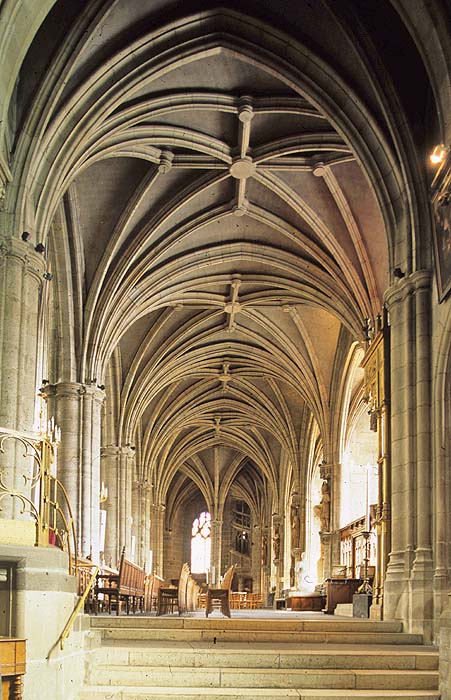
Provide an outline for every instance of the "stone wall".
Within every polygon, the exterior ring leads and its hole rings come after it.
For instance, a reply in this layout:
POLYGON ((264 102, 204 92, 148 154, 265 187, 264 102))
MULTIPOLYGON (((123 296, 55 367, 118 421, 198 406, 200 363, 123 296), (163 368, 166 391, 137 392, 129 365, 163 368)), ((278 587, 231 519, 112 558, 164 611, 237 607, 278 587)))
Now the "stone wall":
POLYGON ((0 549, 0 563, 13 565, 13 583, 12 636, 26 639, 26 673, 23 679, 23 700, 41 700, 48 697, 57 700, 76 700, 78 691, 83 684, 86 653, 85 644, 89 627, 89 618, 83 615, 78 617, 73 630, 62 651, 58 643, 59 637, 76 604, 76 578, 69 575, 67 555, 58 549, 52 548, 22 547, 2 545, 0 549))

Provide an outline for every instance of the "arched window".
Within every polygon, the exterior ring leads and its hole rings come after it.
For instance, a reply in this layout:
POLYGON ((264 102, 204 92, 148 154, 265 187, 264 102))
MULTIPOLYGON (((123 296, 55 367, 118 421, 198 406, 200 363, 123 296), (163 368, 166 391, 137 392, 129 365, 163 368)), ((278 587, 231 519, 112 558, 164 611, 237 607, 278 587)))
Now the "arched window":
POLYGON ((249 556, 250 551, 249 542, 249 536, 247 532, 243 530, 239 530, 236 534, 235 550, 240 553, 244 555, 249 556))
POLYGON ((192 527, 191 554, 191 569, 192 573, 205 573, 210 567, 211 535, 211 515, 207 512, 202 512, 194 521, 192 527))

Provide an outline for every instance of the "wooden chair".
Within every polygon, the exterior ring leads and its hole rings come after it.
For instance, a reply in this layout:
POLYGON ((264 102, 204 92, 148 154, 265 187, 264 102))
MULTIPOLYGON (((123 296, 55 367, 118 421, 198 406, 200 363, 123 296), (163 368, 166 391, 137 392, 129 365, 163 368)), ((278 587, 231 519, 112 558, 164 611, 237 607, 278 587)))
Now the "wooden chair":
POLYGON ((158 590, 157 615, 173 613, 176 606, 180 616, 186 611, 186 590, 188 578, 190 573, 188 564, 184 563, 182 566, 177 586, 166 587, 160 586, 158 590))
POLYGON ((230 590, 235 569, 236 564, 232 564, 226 572, 222 581, 221 588, 217 589, 207 589, 206 610, 206 618, 213 610, 213 606, 214 602, 219 602, 220 604, 222 614, 230 618, 231 617, 230 608, 230 590))
POLYGON ((178 608, 178 588, 174 586, 175 587, 167 587, 160 586, 158 590, 157 609, 157 616, 174 612, 174 607, 177 606, 178 608))
POLYGON ((187 601, 187 589, 188 583, 190 576, 190 571, 188 563, 184 563, 181 570, 178 587, 178 611, 179 615, 185 614, 188 610, 187 601))

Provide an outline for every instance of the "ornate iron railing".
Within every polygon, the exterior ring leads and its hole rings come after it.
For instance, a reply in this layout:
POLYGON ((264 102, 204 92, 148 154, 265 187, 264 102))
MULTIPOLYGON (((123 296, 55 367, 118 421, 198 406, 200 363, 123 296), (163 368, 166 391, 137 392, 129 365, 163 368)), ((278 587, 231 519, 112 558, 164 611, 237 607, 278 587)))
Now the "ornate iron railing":
MULTIPOLYGON (((56 475, 55 459, 56 455, 56 446, 59 440, 59 432, 52 422, 45 435, 36 435, 0 428, 0 518, 8 518, 8 510, 12 516, 9 520, 13 534, 16 521, 25 521, 34 522, 36 530, 35 544, 39 546, 56 545, 68 553, 69 573, 75 574, 77 570, 77 537, 71 508, 65 488, 56 475)), ((12 537, 14 544, 14 533, 12 537)))

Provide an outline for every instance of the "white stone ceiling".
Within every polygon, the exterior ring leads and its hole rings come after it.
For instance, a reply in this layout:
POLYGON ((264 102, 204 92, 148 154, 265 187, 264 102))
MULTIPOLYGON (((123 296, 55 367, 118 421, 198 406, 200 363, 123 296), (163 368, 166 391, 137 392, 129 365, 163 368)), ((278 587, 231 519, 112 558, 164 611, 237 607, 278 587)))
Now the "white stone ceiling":
MULTIPOLYGON (((221 481, 230 488, 244 464, 264 474, 276 498, 281 469, 289 463, 297 480, 312 416, 323 436, 330 433, 336 398, 332 388, 344 366, 336 358, 355 341, 363 341, 365 323, 379 314, 388 277, 387 246, 383 220, 368 178, 349 143, 325 115, 283 75, 244 55, 220 48, 192 58, 177 47, 176 30, 168 29, 164 39, 172 42, 164 68, 152 72, 140 62, 137 42, 135 66, 112 82, 116 62, 105 56, 107 45, 100 29, 89 35, 72 64, 51 127, 55 132, 65 113, 75 117, 87 95, 96 95, 96 110, 88 106, 64 144, 69 171, 61 179, 70 234, 76 242, 78 271, 83 276, 83 347, 79 364, 105 384, 117 407, 108 438, 117 443, 140 442, 140 478, 153 480, 161 502, 167 501, 170 484, 178 472, 178 488, 186 488, 186 474, 199 488, 210 505, 214 499, 215 447, 220 446, 227 458, 220 465, 221 481)), ((118 37, 124 18, 116 6, 106 30, 118 37)))

